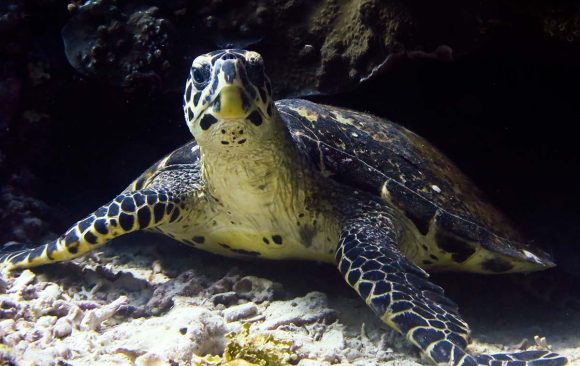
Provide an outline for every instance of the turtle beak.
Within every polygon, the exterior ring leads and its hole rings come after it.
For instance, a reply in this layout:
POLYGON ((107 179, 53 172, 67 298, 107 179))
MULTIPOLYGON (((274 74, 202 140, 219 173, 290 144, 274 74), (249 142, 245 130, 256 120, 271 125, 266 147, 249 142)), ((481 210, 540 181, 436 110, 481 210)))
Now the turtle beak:
POLYGON ((221 119, 242 119, 246 117, 250 106, 249 100, 244 89, 245 86, 242 80, 242 74, 245 74, 242 61, 236 57, 230 54, 226 54, 215 64, 216 73, 213 78, 218 78, 219 84, 217 91, 219 92, 213 103, 213 113, 216 118, 221 119))
POLYGON ((248 110, 248 103, 244 103, 244 99, 247 100, 241 88, 235 85, 227 85, 222 88, 218 97, 213 104, 213 114, 219 119, 241 119, 246 117, 248 110))

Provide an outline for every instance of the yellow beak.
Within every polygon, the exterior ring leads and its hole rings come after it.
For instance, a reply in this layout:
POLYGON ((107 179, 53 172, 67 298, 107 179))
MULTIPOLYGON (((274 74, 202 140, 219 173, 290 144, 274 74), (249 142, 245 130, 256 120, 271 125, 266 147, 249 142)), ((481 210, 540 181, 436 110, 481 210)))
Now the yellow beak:
POLYGON ((241 118, 245 117, 245 113, 241 95, 242 92, 240 88, 236 86, 224 86, 220 92, 220 107, 219 111, 215 111, 214 114, 218 119, 225 118, 223 119, 232 118, 241 118))

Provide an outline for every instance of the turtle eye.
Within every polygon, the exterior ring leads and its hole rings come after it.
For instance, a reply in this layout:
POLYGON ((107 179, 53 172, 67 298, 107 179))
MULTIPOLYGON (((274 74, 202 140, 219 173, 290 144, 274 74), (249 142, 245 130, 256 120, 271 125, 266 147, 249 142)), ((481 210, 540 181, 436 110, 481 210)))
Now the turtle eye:
POLYGON ((192 72, 192 77, 195 85, 200 87, 206 86, 204 85, 208 83, 210 76, 210 70, 209 65, 206 64, 198 67, 193 67, 192 72))
POLYGON ((264 68, 263 64, 261 60, 255 59, 249 59, 246 65, 246 73, 248 77, 254 84, 258 86, 262 86, 264 82, 264 68))

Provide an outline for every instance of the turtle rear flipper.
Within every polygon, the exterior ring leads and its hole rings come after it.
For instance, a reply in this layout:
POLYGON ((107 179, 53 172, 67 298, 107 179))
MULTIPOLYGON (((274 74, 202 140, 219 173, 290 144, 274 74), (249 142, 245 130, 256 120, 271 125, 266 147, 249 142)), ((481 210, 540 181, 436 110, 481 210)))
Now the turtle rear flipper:
POLYGON ((553 353, 541 351, 533 351, 508 354, 482 355, 470 355, 466 350, 469 338, 469 328, 458 312, 455 304, 445 297, 443 289, 428 280, 428 274, 408 260, 399 250, 400 244, 411 231, 407 227, 410 223, 402 217, 399 211, 381 205, 371 200, 369 203, 357 203, 345 213, 336 254, 336 259, 339 269, 350 286, 354 288, 370 307, 386 324, 404 335, 428 357, 438 365, 465 366, 485 365, 490 366, 562 366, 568 364, 568 359, 553 353))
POLYGON ((174 221, 180 215, 180 198, 168 191, 147 189, 139 191, 122 193, 114 199, 71 227, 57 239, 34 248, 9 250, 0 253, 0 264, 10 269, 19 268, 28 268, 40 265, 69 260, 82 255, 105 244, 114 238, 127 233, 157 226, 164 223, 174 221))
POLYGON ((515 366, 519 365, 526 366, 559 366, 568 364, 568 360, 564 357, 550 351, 527 351, 511 353, 502 353, 487 355, 476 355, 475 358, 479 365, 494 366, 515 366))

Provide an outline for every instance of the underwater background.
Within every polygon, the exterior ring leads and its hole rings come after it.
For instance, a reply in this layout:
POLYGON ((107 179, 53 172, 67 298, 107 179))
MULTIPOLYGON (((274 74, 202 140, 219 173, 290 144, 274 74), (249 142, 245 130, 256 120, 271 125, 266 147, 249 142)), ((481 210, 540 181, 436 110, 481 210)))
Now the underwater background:
MULTIPOLYGON (((159 158, 191 139, 182 117, 182 94, 192 58, 218 48, 246 48, 261 52, 277 98, 300 97, 368 112, 393 120, 426 138, 451 158, 521 230, 529 240, 553 255, 558 267, 527 280, 528 291, 522 291, 523 285, 509 276, 492 277, 463 274, 441 274, 433 276, 458 303, 479 342, 512 346, 533 333, 545 334, 563 349, 577 351, 580 346, 580 161, 577 132, 580 119, 580 3, 576 0, 544 1, 428 1, 324 0, 187 1, 183 0, 103 1, 1 0, 0 9, 0 243, 17 242, 36 244, 56 236, 79 218, 110 199, 159 158)), ((97 308, 123 294, 129 298, 120 315, 132 317, 163 313, 176 305, 169 298, 188 295, 200 304, 215 294, 234 292, 230 299, 211 300, 223 310, 249 302, 259 304, 255 314, 268 313, 263 302, 303 299, 314 319, 330 324, 338 318, 344 328, 309 329, 305 334, 318 333, 334 346, 303 353, 303 357, 348 364, 398 360, 413 350, 383 337, 387 329, 369 314, 355 320, 347 317, 352 307, 364 305, 346 288, 334 269, 302 263, 268 264, 256 268, 248 263, 203 254, 156 237, 137 235, 106 248, 106 255, 124 254, 128 259, 109 272, 95 265, 91 274, 72 265, 34 270, 40 278, 21 281, 39 293, 57 282, 67 288, 59 292, 80 294, 75 300, 95 302, 81 311, 97 308), (122 267, 135 258, 146 268, 160 257, 170 273, 164 279, 122 267), (363 322, 367 324, 369 343, 357 333, 363 322), (395 353, 372 357, 390 346, 395 353), (198 290, 178 291, 199 282, 198 290), (159 287, 170 280, 169 289, 159 287), (344 350, 360 349, 355 355, 344 350)), ((42 297, 32 294, 28 302, 11 306, 0 302, 0 322, 35 316, 23 314, 42 297)), ((24 346, 46 338, 17 337, 0 326, 0 342, 23 354, 24 346)), ((220 340, 211 346, 200 341, 194 353, 223 352, 225 328, 213 323, 220 340)), ((96 356, 113 352, 109 350, 81 356, 110 365, 96 356)), ((63 359, 74 359, 79 351, 67 343, 72 352, 63 359)), ((93 333, 107 333, 96 325, 86 326, 93 333)), ((291 305, 281 303, 278 312, 288 312, 291 305)), ((144 354, 132 349, 132 362, 144 354)), ((42 314, 60 319, 58 311, 42 314)), ((0 285, 0 295, 10 287, 0 285)))

